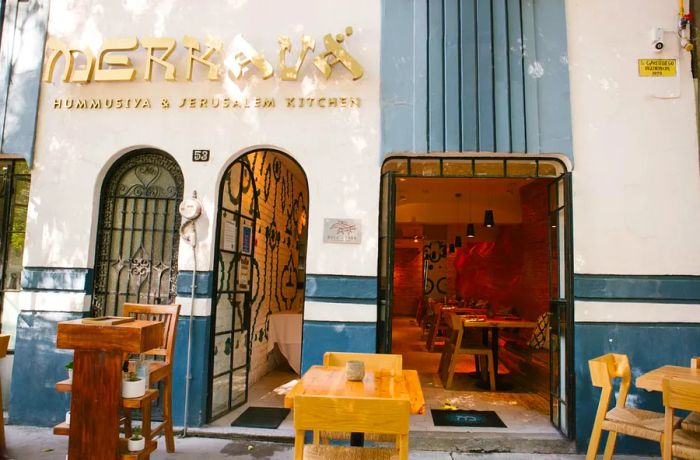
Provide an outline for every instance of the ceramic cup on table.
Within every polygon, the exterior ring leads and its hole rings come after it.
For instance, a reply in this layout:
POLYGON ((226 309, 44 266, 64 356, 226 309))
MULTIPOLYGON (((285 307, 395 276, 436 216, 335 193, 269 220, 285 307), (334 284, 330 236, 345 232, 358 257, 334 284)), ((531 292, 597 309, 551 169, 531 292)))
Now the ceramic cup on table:
POLYGON ((364 377, 365 370, 364 369, 364 361, 351 360, 346 363, 346 376, 347 380, 352 381, 361 381, 364 377))

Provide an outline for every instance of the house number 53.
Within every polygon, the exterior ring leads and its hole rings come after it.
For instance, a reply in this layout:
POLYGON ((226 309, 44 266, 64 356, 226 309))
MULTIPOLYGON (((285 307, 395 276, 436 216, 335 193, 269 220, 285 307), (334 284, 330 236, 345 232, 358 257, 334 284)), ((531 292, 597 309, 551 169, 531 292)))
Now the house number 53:
POLYGON ((210 157, 210 151, 208 150, 193 150, 193 159, 192 157, 193 162, 208 162, 210 157))

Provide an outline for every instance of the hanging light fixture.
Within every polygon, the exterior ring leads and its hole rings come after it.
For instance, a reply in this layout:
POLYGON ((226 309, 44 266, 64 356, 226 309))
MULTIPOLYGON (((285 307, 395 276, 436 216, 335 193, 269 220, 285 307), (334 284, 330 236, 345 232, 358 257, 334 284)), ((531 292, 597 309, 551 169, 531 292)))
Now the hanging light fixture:
POLYGON ((471 194, 471 183, 472 182, 468 181, 468 190, 469 210, 468 223, 467 228, 467 232, 466 236, 469 238, 474 238, 475 236, 475 227, 473 223, 471 221, 471 211, 472 207, 471 194))
POLYGON ((459 235, 455 237, 455 241, 454 246, 457 248, 461 248, 462 246, 462 242, 461 235, 460 237, 459 235))
POLYGON ((486 211, 485 209, 484 220, 484 226, 488 228, 495 226, 495 224, 493 210, 489 209, 487 209, 486 211))
POLYGON ((455 245, 451 243, 449 246, 449 252, 451 253, 455 253, 455 245))
POLYGON ((467 226, 467 235, 465 235, 469 238, 474 238, 475 236, 475 228, 473 223, 469 223, 467 226))

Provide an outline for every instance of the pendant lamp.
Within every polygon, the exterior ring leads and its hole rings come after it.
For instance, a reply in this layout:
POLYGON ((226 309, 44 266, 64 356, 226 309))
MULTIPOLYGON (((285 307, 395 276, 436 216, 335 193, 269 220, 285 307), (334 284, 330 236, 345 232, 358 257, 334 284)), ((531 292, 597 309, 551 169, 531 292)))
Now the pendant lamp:
POLYGON ((461 235, 460 237, 459 235, 455 237, 455 241, 454 246, 457 248, 461 248, 462 246, 462 242, 461 235))
POLYGON ((467 226, 467 235, 465 235, 469 238, 474 238, 475 236, 475 228, 473 223, 469 223, 467 226))
POLYGON ((487 209, 486 211, 485 209, 484 220, 484 226, 488 228, 495 226, 495 224, 493 210, 489 209, 487 209))
POLYGON ((468 194, 469 206, 469 215, 468 219, 467 232, 466 236, 469 238, 474 238, 475 236, 475 227, 473 223, 471 221, 471 210, 472 206, 471 199, 471 182, 468 182, 469 187, 468 188, 469 196, 468 194))
POLYGON ((451 243, 449 246, 449 252, 451 253, 455 253, 455 245, 451 243))

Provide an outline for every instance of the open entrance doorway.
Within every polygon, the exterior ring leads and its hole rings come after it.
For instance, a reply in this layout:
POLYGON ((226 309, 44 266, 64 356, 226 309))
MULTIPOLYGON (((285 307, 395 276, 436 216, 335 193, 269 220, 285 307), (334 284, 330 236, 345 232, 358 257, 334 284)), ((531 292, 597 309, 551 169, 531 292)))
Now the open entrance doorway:
MULTIPOLYGON (((571 237, 570 176, 561 160, 527 156, 488 157, 393 157, 384 162, 381 188, 379 277, 378 352, 403 354, 404 367, 419 370, 427 409, 438 409, 447 405, 461 409, 495 411, 510 431, 557 430, 568 437, 573 436, 573 370, 571 286, 571 237), (455 349, 467 349, 461 356, 455 349)), ((427 430, 441 430, 436 425, 427 430)))
MULTIPOLYGON (((225 172, 221 182, 216 229, 215 286, 210 356, 209 421, 217 419, 216 424, 228 424, 250 400, 258 402, 258 395, 270 394, 270 390, 297 377, 300 370, 307 239, 308 205, 308 184, 304 171, 291 157, 277 150, 264 149, 253 151, 234 161, 225 172)), ((270 400, 261 405, 282 406, 276 401, 270 400)))

